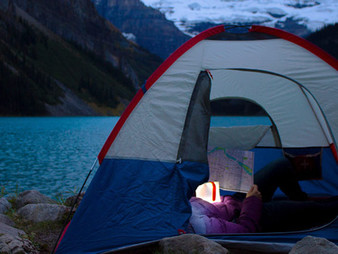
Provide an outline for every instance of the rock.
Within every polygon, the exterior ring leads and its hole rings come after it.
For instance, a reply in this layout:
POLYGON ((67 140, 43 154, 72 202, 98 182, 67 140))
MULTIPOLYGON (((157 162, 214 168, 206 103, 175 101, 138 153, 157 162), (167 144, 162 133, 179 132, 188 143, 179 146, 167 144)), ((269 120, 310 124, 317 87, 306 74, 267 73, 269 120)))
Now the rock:
POLYGON ((61 205, 53 204, 27 204, 27 205, 21 208, 16 212, 25 219, 31 221, 35 222, 52 221, 56 221, 61 219, 69 210, 69 208, 65 206, 61 205))
POLYGON ((83 198, 83 197, 85 193, 83 191, 79 196, 77 200, 76 201, 77 196, 78 195, 74 195, 67 198, 65 202, 65 205, 70 207, 73 206, 73 205, 76 200, 75 208, 76 207, 78 207, 83 198))
POLYGON ((12 207, 11 203, 4 197, 0 198, 0 214, 4 214, 5 212, 12 207))
POLYGON ((25 206, 25 205, 30 204, 48 203, 52 204, 57 202, 35 190, 28 190, 19 194, 17 199, 16 200, 16 206, 18 209, 25 206))
POLYGON ((0 223, 3 223, 10 226, 14 226, 15 224, 9 217, 3 214, 0 214, 0 223))
POLYGON ((289 253, 290 254, 337 254, 338 252, 338 246, 324 238, 308 236, 296 243, 289 253))
POLYGON ((29 254, 37 254, 38 252, 31 242, 27 239, 23 239, 17 236, 7 235, 0 235, 0 253, 3 254, 29 254))
POLYGON ((18 229, 15 228, 0 222, 0 253, 3 254, 7 253, 14 254, 22 254, 29 253, 33 254, 38 253, 32 243, 27 239, 21 238, 27 234, 22 230, 18 229))
POLYGON ((160 247, 164 253, 175 253, 188 254, 192 253, 207 254, 225 254, 229 253, 227 249, 223 247, 219 244, 213 241, 199 235, 191 234, 185 234, 178 236, 174 237, 164 238, 159 243, 160 247))
POLYGON ((6 224, 0 222, 0 235, 9 235, 15 237, 20 237, 21 235, 25 235, 26 233, 22 230, 15 228, 6 224))

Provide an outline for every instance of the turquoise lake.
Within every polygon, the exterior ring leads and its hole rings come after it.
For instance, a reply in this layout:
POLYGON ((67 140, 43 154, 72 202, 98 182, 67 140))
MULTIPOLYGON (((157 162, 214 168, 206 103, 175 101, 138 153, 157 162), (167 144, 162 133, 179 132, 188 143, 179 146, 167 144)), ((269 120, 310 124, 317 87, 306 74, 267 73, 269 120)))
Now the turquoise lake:
POLYGON ((5 187, 6 192, 15 192, 30 189, 36 189, 47 195, 53 197, 60 193, 66 195, 74 192, 80 189, 98 154, 105 141, 118 119, 118 117, 0 117, 0 185, 5 187))
MULTIPOLYGON (((35 189, 53 198, 61 194, 65 196, 69 196, 79 191, 104 143, 113 128, 119 119, 118 117, 0 117, 0 186, 7 192, 19 192, 24 190, 35 189)), ((216 117, 212 119, 211 125, 217 126, 221 125, 225 126, 259 124, 270 124, 269 119, 264 117, 257 117, 250 120, 245 117, 236 117, 222 118, 216 117)), ((96 165, 86 185, 87 187, 97 169, 98 165, 96 165)))

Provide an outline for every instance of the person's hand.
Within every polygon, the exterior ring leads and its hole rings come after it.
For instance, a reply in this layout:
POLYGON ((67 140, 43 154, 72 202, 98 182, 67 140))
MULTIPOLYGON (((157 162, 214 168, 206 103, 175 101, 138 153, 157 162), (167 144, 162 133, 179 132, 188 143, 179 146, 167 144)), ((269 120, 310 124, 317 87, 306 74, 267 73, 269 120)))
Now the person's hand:
POLYGON ((246 196, 246 198, 253 196, 255 196, 260 199, 262 199, 262 196, 259 190, 258 191, 258 187, 257 185, 253 185, 249 191, 248 192, 246 196))

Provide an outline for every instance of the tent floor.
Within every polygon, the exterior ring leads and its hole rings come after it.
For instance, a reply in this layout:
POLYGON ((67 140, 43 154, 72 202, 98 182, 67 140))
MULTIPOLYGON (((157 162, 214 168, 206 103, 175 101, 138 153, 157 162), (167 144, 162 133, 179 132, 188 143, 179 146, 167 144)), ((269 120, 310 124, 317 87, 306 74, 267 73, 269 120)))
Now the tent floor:
MULTIPOLYGON (((289 253, 293 246, 293 244, 278 244, 258 242, 233 241, 226 241, 223 240, 219 241, 215 241, 228 250, 232 254, 265 254, 269 253, 274 254, 285 254, 289 253)), ((127 247, 121 248, 116 250, 108 251, 101 254, 117 254, 115 253, 122 254, 159 254, 164 253, 160 250, 159 241, 155 241, 148 243, 142 243, 127 247)))

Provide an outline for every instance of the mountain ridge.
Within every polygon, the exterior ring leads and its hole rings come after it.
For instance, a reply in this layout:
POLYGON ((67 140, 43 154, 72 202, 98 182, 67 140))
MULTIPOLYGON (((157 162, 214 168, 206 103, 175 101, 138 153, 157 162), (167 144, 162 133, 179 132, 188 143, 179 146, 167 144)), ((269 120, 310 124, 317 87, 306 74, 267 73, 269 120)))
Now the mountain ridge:
POLYGON ((95 7, 89 0, 73 0, 72 4, 85 2, 92 7, 89 11, 94 17, 88 17, 89 25, 81 21, 86 19, 86 11, 76 10, 70 5, 71 10, 66 10, 61 6, 55 7, 60 1, 49 2, 39 1, 9 0, 0 0, 0 23, 4 24, 0 28, 0 54, 1 70, 5 75, 0 76, 0 92, 2 99, 0 103, 0 115, 119 115, 128 104, 140 84, 154 71, 161 62, 160 58, 125 39, 118 29, 97 14, 95 7), (78 21, 82 26, 81 30, 76 28, 65 29, 67 22, 58 22, 58 18, 78 21), (57 10, 67 12, 66 18, 61 16, 47 20, 51 6, 54 12, 57 10), (87 29, 100 28, 95 19, 105 25, 103 35, 97 36, 100 31, 90 31, 92 35, 86 38, 87 29), (97 43, 99 50, 95 51, 94 44, 89 42, 97 43), (109 34, 112 30, 115 34, 117 39, 114 38, 114 34, 109 34))
MULTIPOLYGON (((97 54, 113 64, 113 66, 125 71, 125 73, 133 82, 135 87, 147 77, 141 76, 135 72, 135 66, 130 66, 128 59, 127 53, 130 49, 134 51, 134 54, 148 54, 143 49, 127 40, 124 37, 119 30, 105 19, 99 15, 93 3, 89 0, 75 0, 71 1, 63 0, 59 1, 55 0, 46 1, 42 0, 11 0, 20 8, 46 27, 66 40, 73 41, 85 48, 93 51, 97 54)), ((137 66, 139 69, 143 66, 137 66)))
POLYGON ((159 11, 150 7, 145 6, 141 0, 127 0, 123 1, 113 0, 92 0, 96 7, 99 13, 117 27, 127 37, 148 50, 164 59, 168 57, 173 51, 190 38, 179 30, 172 21, 167 20, 164 15, 159 11))

